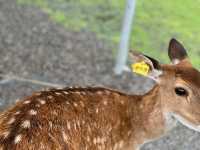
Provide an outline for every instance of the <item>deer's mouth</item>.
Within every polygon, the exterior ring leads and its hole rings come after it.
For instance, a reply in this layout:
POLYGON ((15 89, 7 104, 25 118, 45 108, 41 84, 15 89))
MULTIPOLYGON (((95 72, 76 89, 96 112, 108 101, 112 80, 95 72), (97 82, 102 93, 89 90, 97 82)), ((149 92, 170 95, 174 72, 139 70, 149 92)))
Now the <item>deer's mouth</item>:
POLYGON ((199 132, 200 132, 200 125, 198 125, 198 126, 193 123, 189 121, 183 117, 177 114, 173 113, 171 113, 172 117, 173 117, 183 125, 187 127, 192 130, 199 132))

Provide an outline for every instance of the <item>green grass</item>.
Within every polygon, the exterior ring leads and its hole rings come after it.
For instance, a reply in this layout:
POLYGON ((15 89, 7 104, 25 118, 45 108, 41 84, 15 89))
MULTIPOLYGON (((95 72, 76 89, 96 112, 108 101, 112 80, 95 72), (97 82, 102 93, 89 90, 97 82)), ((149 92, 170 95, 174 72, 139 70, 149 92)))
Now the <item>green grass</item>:
MULTIPOLYGON (((193 1, 189 0, 169 0, 165 1, 157 0, 137 0, 136 13, 133 28, 131 42, 131 47, 158 59, 163 62, 168 62, 167 53, 168 42, 171 37, 175 37, 181 41, 189 51, 192 62, 196 67, 200 68, 200 27, 199 29, 200 21, 200 0, 193 1)), ((118 44, 120 37, 121 26, 125 5, 125 1, 119 0, 50 0, 17 0, 19 4, 36 5, 49 14, 50 18, 55 21, 72 30, 80 31, 83 30, 87 30, 96 33, 98 37, 107 39, 110 42, 114 44, 118 44)))

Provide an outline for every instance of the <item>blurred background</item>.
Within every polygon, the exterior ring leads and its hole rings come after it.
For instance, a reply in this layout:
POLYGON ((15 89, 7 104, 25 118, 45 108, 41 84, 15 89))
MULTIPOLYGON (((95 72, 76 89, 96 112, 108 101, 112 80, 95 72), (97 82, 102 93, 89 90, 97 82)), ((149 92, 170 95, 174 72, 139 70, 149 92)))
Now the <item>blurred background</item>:
MULTIPOLYGON (((130 93, 139 94, 144 93, 150 89, 154 83, 144 77, 138 76, 134 74, 125 72, 120 75, 116 75, 113 71, 115 65, 117 53, 119 47, 122 24, 123 23, 126 5, 126 0, 25 0, 0 0, 0 101, 0 110, 2 111, 19 99, 30 94, 34 91, 42 90, 49 87, 64 86, 100 86, 105 86, 121 90, 130 93)), ((169 62, 167 55, 167 49, 170 38, 174 37, 181 41, 187 49, 193 64, 200 69, 200 42, 200 31, 199 27, 200 23, 200 0, 193 1, 189 0, 170 0, 166 1, 156 0, 136 0, 135 13, 131 31, 130 48, 136 50, 143 52, 148 55, 157 59, 163 63, 169 62)), ((199 150, 200 140, 200 134, 199 134, 180 125, 169 134, 155 142, 144 145, 143 150, 199 150)))

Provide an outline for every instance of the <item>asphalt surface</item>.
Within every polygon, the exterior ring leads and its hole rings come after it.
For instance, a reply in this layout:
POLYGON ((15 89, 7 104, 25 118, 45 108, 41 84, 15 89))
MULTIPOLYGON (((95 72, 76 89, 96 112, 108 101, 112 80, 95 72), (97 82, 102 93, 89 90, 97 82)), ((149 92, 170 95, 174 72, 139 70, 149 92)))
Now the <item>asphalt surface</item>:
MULTIPOLYGON (((112 55, 112 49, 118 47, 110 44, 108 41, 100 40, 96 37, 94 33, 84 32, 74 32, 64 28, 60 25, 55 23, 43 12, 39 8, 27 6, 18 6, 14 0, 0 0, 0 73, 10 75, 14 75, 25 78, 39 80, 62 85, 71 86, 77 85, 82 86, 100 85, 125 91, 131 93, 139 94, 147 91, 154 85, 151 81, 144 78, 129 73, 125 73, 121 76, 117 76, 113 74, 114 59, 112 55)), ((199 134, 180 125, 167 135, 157 141, 144 145, 143 150, 200 150, 200 134, 199 134)), ((47 87, 41 85, 25 82, 1 79, 0 84, 0 111, 4 110, 11 105, 18 99, 30 94, 34 91, 37 91, 47 87)))

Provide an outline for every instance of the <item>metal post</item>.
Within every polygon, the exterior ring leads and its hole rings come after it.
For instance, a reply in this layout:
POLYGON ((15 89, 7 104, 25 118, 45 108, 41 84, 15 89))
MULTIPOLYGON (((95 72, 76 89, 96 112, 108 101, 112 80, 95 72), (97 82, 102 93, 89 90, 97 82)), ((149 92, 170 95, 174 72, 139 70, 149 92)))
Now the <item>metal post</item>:
POLYGON ((121 39, 117 56, 115 69, 114 70, 115 74, 119 74, 118 75, 122 73, 126 66, 127 59, 128 55, 129 47, 129 43, 130 37, 132 26, 133 17, 135 12, 135 8, 136 0, 127 0, 127 3, 125 15, 123 22, 123 25, 121 35, 121 39))

